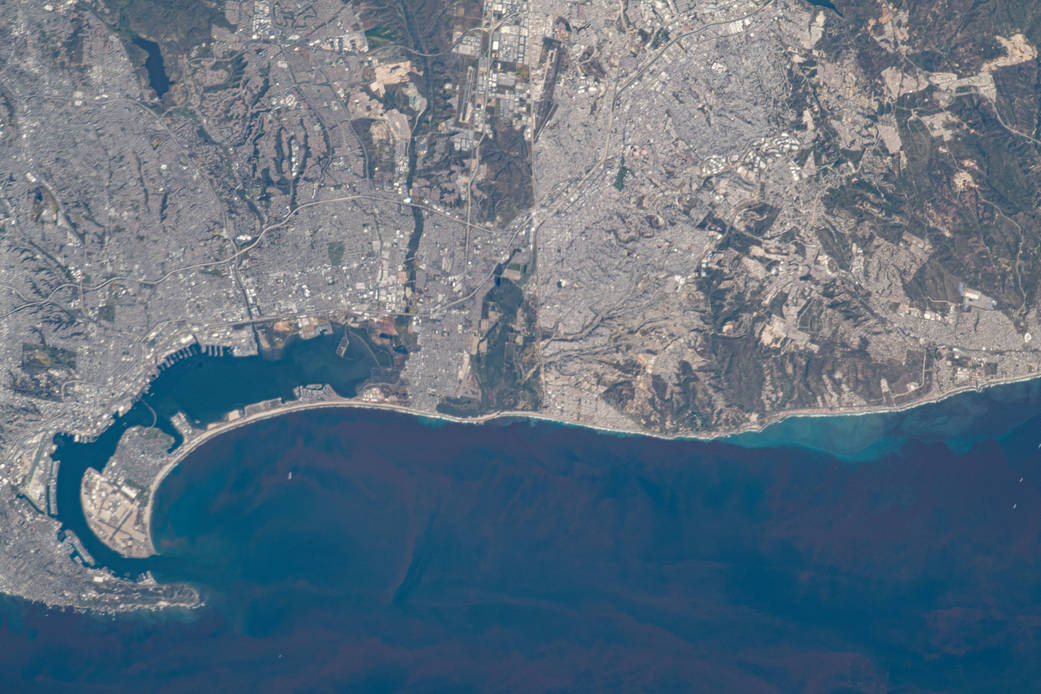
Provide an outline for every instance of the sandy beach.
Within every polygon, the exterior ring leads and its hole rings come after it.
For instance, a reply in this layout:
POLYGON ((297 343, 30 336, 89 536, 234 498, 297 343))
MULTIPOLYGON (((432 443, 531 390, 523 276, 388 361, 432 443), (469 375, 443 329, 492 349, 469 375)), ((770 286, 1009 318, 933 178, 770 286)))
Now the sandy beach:
POLYGON ((672 434, 614 427, 599 426, 592 423, 566 420, 537 412, 523 411, 502 411, 466 418, 412 408, 406 405, 365 400, 360 398, 336 398, 304 402, 292 401, 234 419, 213 424, 207 429, 192 431, 152 481, 146 513, 149 537, 156 493, 167 475, 195 450, 206 442, 227 432, 256 422, 306 410, 338 408, 380 410, 395 412, 433 420, 464 424, 477 425, 500 419, 522 419, 583 428, 612 434, 642 436, 668 440, 712 441, 742 434, 760 433, 767 428, 786 420, 796 418, 852 417, 907 411, 919 407, 940 402, 963 393, 1034 380, 1041 377, 1037 373, 957 388, 901 405, 893 406, 876 406, 841 409, 790 410, 775 414, 762 423, 736 429, 705 433, 672 434))

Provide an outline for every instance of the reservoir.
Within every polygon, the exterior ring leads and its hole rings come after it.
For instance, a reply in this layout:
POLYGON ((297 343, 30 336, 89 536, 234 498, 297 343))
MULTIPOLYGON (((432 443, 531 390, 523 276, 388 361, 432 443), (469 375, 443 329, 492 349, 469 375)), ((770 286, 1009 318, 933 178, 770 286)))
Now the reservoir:
POLYGON ((133 39, 134 44, 146 51, 147 57, 144 64, 148 77, 150 85, 160 99, 169 89, 171 83, 165 69, 163 59, 158 44, 136 35, 133 39))
MULTIPOLYGON (((0 666, 7 684, 21 691, 443 691, 690 691, 693 682, 710 691, 1028 691, 1038 682, 1041 612, 1041 398, 1035 382, 998 387, 895 414, 791 420, 740 442, 671 441, 609 434, 544 422, 501 421, 469 426, 375 410, 311 410, 260 421, 205 442, 169 475, 157 494, 153 531, 159 556, 124 569, 149 568, 160 581, 192 583, 208 603, 197 611, 107 617, 50 611, 13 600, 0 602, 0 666)), ((163 371, 153 385, 150 403, 186 409, 197 422, 216 415, 228 402, 212 402, 214 373, 237 387, 222 391, 231 402, 263 380, 210 371, 192 356, 163 371)), ((299 376, 280 369, 323 367, 317 345, 315 367, 275 363, 268 388, 281 392, 299 376)), ((360 378, 371 366, 359 355, 350 363, 360 378)), ((61 470, 85 449, 68 446, 61 470)))
POLYGON ((810 4, 818 7, 822 7, 833 11, 841 17, 842 13, 838 9, 830 0, 807 0, 810 4))

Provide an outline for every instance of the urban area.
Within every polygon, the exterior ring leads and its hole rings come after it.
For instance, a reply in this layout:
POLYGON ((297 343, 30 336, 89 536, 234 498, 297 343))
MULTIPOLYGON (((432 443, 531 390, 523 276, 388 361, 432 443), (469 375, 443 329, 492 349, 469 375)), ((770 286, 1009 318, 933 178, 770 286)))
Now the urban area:
POLYGON ((118 575, 94 560, 59 508, 58 440, 94 441, 141 401, 164 372, 186 359, 268 360, 323 344, 321 379, 296 382, 290 394, 230 408, 209 422, 174 413, 168 429, 136 424, 125 429, 109 462, 83 472, 78 497, 91 534, 128 559, 152 556, 151 511, 159 483, 193 447, 230 427, 299 407, 368 406, 470 420, 502 415, 527 416, 659 436, 712 437, 756 429, 789 415, 896 408, 1039 373, 1041 266, 1036 105, 1037 41, 1013 18, 990 18, 986 27, 924 22, 936 0, 914 8, 886 1, 835 6, 801 0, 484 0, 405 3, 406 11, 338 0, 51 1, 0 5, 0 591, 57 606, 116 611, 199 603, 194 589, 118 575))

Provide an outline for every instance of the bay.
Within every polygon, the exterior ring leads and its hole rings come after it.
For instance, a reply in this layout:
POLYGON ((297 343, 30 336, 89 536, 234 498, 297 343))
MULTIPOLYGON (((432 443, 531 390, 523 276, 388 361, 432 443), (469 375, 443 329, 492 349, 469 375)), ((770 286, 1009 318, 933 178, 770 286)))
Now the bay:
POLYGON ((768 429, 755 446, 612 435, 547 423, 507 422, 463 426, 373 410, 315 410, 262 421, 220 436, 194 451, 159 489, 154 527, 161 560, 154 567, 158 580, 191 582, 208 602, 200 611, 109 617, 50 611, 9 599, 0 608, 0 690, 13 691, 858 691, 1029 691, 1041 675, 1037 644, 1041 622, 1041 458, 1037 383, 968 394, 909 412, 862 417, 789 420, 788 440, 768 429), (794 443, 840 449, 841 457, 794 443))

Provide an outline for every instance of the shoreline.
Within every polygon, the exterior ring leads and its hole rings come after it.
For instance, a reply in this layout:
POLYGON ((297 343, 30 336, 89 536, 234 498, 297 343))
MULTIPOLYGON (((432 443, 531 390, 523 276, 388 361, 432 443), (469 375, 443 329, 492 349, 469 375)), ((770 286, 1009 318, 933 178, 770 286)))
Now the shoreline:
POLYGON ((172 453, 172 457, 159 471, 149 487, 149 496, 145 511, 149 541, 154 553, 155 548, 151 530, 156 493, 166 477, 199 447, 212 439, 235 429, 260 421, 302 411, 321 409, 343 409, 380 410, 458 424, 480 425, 500 419, 526 420, 587 429, 603 433, 630 436, 644 436, 661 440, 712 442, 740 435, 761 433, 769 427, 790 419, 802 418, 855 417, 903 412, 917 408, 938 403, 972 391, 981 392, 992 388, 1037 380, 1041 382, 1041 374, 1035 373, 1029 375, 1000 379, 984 383, 956 388, 928 398, 894 406, 876 406, 831 410, 794 410, 781 412, 769 417, 762 424, 753 424, 739 429, 702 434, 672 434, 620 428, 566 420, 539 412, 525 411, 503 411, 465 418, 447 414, 422 410, 405 405, 354 398, 336 398, 303 402, 291 401, 264 411, 248 414, 233 420, 218 422, 188 438, 172 453))

